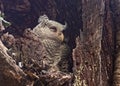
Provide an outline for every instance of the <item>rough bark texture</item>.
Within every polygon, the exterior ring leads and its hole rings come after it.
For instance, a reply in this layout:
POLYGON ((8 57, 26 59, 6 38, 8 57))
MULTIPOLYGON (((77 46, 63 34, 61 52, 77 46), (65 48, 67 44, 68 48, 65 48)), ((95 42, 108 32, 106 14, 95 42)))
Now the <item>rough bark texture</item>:
POLYGON ((1 50, 1 59, 0 63, 2 64, 0 67, 1 67, 0 74, 1 76, 0 81, 1 81, 0 85, 3 86, 28 86, 42 86, 40 85, 47 86, 54 86, 52 85, 56 84, 56 86, 69 86, 71 83, 71 75, 66 73, 58 72, 50 73, 44 70, 47 70, 47 66, 44 64, 43 59, 46 56, 45 51, 46 53, 45 49, 41 43, 39 39, 30 29, 26 29, 24 33, 23 32, 23 37, 16 38, 14 39, 12 35, 7 33, 2 35, 1 38, 2 42, 0 42, 1 50), (6 45, 8 48, 8 49, 5 47, 6 45), (20 66, 20 62, 22 63, 20 66), (4 45, 2 43, 3 41, 4 45))
MULTIPOLYGON (((6 47, 5 46, 2 41, 2 37, 0 40, 0 65, 1 63, 0 68, 0 77, 1 75, 0 80, 1 83, 0 84, 2 86, 8 86, 6 85, 13 86, 17 86, 15 85, 19 86, 30 85, 32 84, 29 78, 29 81, 27 78, 27 74, 25 74, 23 70, 17 65, 16 66, 16 61, 14 60, 13 59, 8 53, 8 48, 6 47)), ((10 44, 13 44, 14 37, 12 35, 6 34, 5 33, 5 38, 9 38, 9 42, 8 40, 4 41, 10 44)), ((3 24, 0 24, 0 29, 0 30, 3 28, 5 27, 1 25, 3 24)), ((0 32, 0 34, 2 34, 1 30, 0 32)), ((3 22, 0 22, 1 23, 3 22)))
MULTIPOLYGON (((112 85, 113 61, 115 60, 114 55, 115 51, 114 51, 115 31, 116 27, 119 35, 119 7, 120 3, 119 0, 105 0, 48 0, 0 0, 0 10, 5 13, 5 19, 9 21, 12 25, 4 30, 3 33, 9 32, 9 34, 2 35, 1 40, 1 46, 0 44, 1 49, 2 41, 8 49, 7 55, 2 53, 0 59, 0 86, 27 86, 25 85, 34 86, 72 86, 72 84, 75 86, 108 86, 112 85), (65 20, 68 24, 68 28, 64 32, 67 43, 70 47, 71 51, 71 54, 69 58, 69 71, 74 74, 74 83, 72 83, 70 76, 72 74, 56 73, 50 74, 42 70, 46 68, 44 64, 42 63, 42 59, 45 57, 44 52, 45 50, 37 36, 33 34, 31 29, 27 30, 25 29, 29 28, 33 29, 38 23, 39 16, 45 14, 51 19, 55 20, 64 24, 65 20), (22 61, 23 68, 21 68, 15 64, 18 64, 22 61), (13 64, 13 59, 17 62, 13 64)), ((114 86, 118 86, 119 82, 119 58, 116 62, 114 76, 114 86)), ((117 51, 119 51, 119 36, 118 34, 117 45, 117 51)), ((119 52, 117 52, 117 57, 119 57, 119 52)))
POLYGON ((114 37, 112 25, 112 17, 110 11, 110 6, 109 8, 110 3, 109 0, 103 0, 99 1, 95 0, 89 1, 82 0, 82 16, 83 26, 83 30, 80 31, 80 38, 77 38, 77 47, 74 49, 73 56, 75 73, 76 73, 74 86, 108 86, 112 85, 111 79, 112 80, 113 62, 113 58, 114 44, 113 37, 114 37))
MULTIPOLYGON (((47 66, 44 64, 43 59, 44 57, 45 59, 45 52, 46 52, 39 39, 30 29, 26 30, 24 30, 28 27, 32 28, 33 27, 36 25, 37 25, 38 17, 39 16, 43 14, 47 14, 48 16, 52 15, 53 18, 55 18, 57 13, 53 13, 55 8, 56 11, 56 7, 54 7, 54 3, 52 3, 53 1, 52 2, 48 0, 47 3, 43 1, 40 1, 40 0, 37 2, 25 0, 20 1, 16 0, 16 1, 13 0, 9 1, 5 1, 3 0, 2 3, 4 9, 5 17, 6 19, 12 23, 12 25, 6 29, 5 30, 2 36, 1 35, 1 39, 4 44, 8 49, 7 53, 12 57, 12 61, 13 59, 17 62, 15 63, 21 67, 22 67, 21 70, 23 70, 26 76, 24 82, 20 81, 18 82, 21 83, 20 86, 25 86, 27 85, 34 86, 32 85, 37 86, 70 86, 72 85, 71 80, 71 74, 61 73, 63 72, 57 72, 51 73, 44 71, 44 69, 47 70, 47 66), (44 9, 42 6, 42 5, 46 5, 47 7, 44 9), (5 33, 7 34, 4 34, 5 32, 9 32, 11 34, 5 33), (41 4, 41 7, 39 7, 40 5, 41 4), (39 6, 38 7, 38 8, 35 7, 39 6), (22 65, 19 64, 22 63, 22 65), (47 13, 48 11, 48 15, 47 13), (35 18, 35 22, 34 20, 35 18), (24 83, 25 82, 27 83, 24 83)), ((8 84, 7 81, 8 83, 8 81, 4 79, 0 79, 4 81, 3 83, 0 84, 2 86, 4 86, 4 83, 7 83, 7 85, 9 85, 10 82, 11 84, 14 80, 10 79, 8 84)), ((11 85, 13 86, 17 86, 17 81, 15 81, 15 83, 11 85)), ((1 76, 6 78, 8 76, 1 76)), ((5 66, 9 66, 11 64, 9 64, 5 66)), ((24 78, 22 75, 21 78, 24 78)), ((70 69, 69 69, 70 71, 72 70, 70 69)), ((2 71, 3 73, 5 72, 3 71, 2 71)), ((1 9, 2 10, 3 12, 3 9, 1 9)), ((0 7, 2 8, 2 6, 0 7)), ((15 72, 14 74, 16 74, 15 72)))
POLYGON ((120 14, 119 16, 120 12, 120 8, 119 10, 120 6, 120 1, 116 0, 113 1, 113 0, 112 1, 111 5, 112 3, 112 10, 114 15, 113 20, 114 18, 114 24, 115 26, 114 27, 116 31, 114 32, 116 32, 115 37, 116 35, 116 47, 115 45, 116 49, 116 55, 115 62, 114 73, 113 82, 113 86, 119 86, 120 84, 120 14))

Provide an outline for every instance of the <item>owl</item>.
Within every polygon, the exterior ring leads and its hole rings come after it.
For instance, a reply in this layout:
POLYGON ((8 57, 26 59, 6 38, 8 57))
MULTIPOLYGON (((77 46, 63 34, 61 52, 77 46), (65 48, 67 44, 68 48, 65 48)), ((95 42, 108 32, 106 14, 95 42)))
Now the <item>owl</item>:
POLYGON ((45 64, 49 66, 48 70, 46 71, 53 72, 58 71, 62 71, 62 68, 61 67, 65 68, 66 71, 67 69, 67 67, 64 67, 60 65, 64 65, 68 64, 66 60, 67 60, 67 55, 69 51, 69 50, 68 46, 64 43, 64 37, 63 30, 65 30, 67 25, 65 22, 65 25, 63 25, 55 21, 51 20, 45 15, 42 16, 41 15, 38 21, 39 23, 33 30, 33 31, 40 39, 42 43, 45 48, 46 52, 46 56, 43 61, 43 64, 45 64), (64 64, 61 63, 63 62, 64 64), (62 60, 64 61, 61 61, 62 60))

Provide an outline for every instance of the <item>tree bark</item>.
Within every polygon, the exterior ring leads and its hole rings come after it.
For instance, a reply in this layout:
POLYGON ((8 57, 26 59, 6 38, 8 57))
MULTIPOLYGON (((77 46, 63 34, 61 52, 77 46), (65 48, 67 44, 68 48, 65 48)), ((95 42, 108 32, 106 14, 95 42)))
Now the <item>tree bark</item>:
MULTIPOLYGON (((24 69, 20 69, 15 63, 11 63, 12 60, 10 59, 10 62, 6 62, 9 61, 5 59, 4 63, 5 63, 6 67, 5 68, 2 64, 0 67, 9 71, 9 70, 14 71, 12 76, 11 72, 5 72, 6 75, 2 77, 7 78, 10 74, 12 78, 11 80, 11 78, 6 81, 4 79, 0 78, 0 82, 3 82, 0 86, 4 86, 4 82, 8 86, 7 83, 11 83, 11 85, 9 86, 14 86, 18 83, 22 86, 29 85, 33 86, 33 84, 36 86, 46 86, 46 82, 48 86, 55 86, 53 85, 62 86, 72 86, 72 84, 75 86, 109 86, 112 84, 113 66, 113 60, 116 58, 113 58, 115 53, 114 49, 115 44, 114 43, 115 28, 117 28, 117 38, 116 42, 117 46, 117 51, 119 51, 119 1, 115 0, 111 2, 111 0, 55 0, 20 0, 22 1, 14 0, 0 0, 2 4, 0 9, 5 13, 5 19, 11 22, 12 24, 10 27, 6 28, 5 32, 9 32, 11 34, 15 36, 16 42, 15 48, 19 48, 17 52, 20 53, 18 57, 22 57, 25 59, 21 59, 26 63, 26 68, 24 69), (68 28, 64 31, 65 37, 69 46, 71 50, 71 54, 68 60, 69 60, 69 71, 73 74, 75 78, 73 84, 68 78, 62 79, 64 78, 62 74, 59 75, 59 78, 56 73, 52 74, 48 74, 44 75, 44 71, 41 71, 43 65, 41 64, 42 60, 43 57, 44 59, 44 49, 37 37, 30 32, 28 32, 32 30, 30 30, 26 33, 25 34, 26 28, 30 28, 33 29, 38 23, 38 17, 44 14, 46 14, 50 19, 58 21, 62 23, 67 22, 68 24, 68 28), (21 76, 20 80, 13 75, 21 76), (113 17, 112 13, 113 11, 116 16, 117 17, 113 17), (22 83, 20 83, 24 81, 26 82, 22 83), (111 7, 113 6, 114 10, 111 7), (52 78, 50 77, 55 76, 52 78), (66 83, 62 82, 65 81, 66 83), (115 20, 112 19, 115 18, 115 20)), ((114 74, 114 82, 115 86, 116 86, 119 81, 119 71, 115 71, 114 74)), ((119 59, 116 59, 115 68, 117 70, 119 70, 119 59)), ((4 70, 1 70, 1 76, 5 74, 4 73, 4 70)), ((3 58, 12 58, 11 57, 7 55, 3 58)), ((117 57, 119 57, 119 52, 117 52, 117 57)), ((2 63, 3 59, 0 63, 1 65, 2 63)))
POLYGON ((112 84, 111 79, 112 79, 113 63, 113 54, 112 54, 114 50, 114 42, 113 37, 114 37, 112 25, 112 18, 109 5, 110 5, 110 1, 109 0, 105 0, 97 1, 98 0, 88 1, 82 0, 82 16, 83 26, 83 30, 80 31, 80 38, 77 38, 77 42, 76 40, 77 46, 73 52, 73 57, 75 74, 75 81, 74 86, 109 86, 112 84))
POLYGON ((113 82, 113 86, 119 86, 120 84, 120 14, 119 16, 120 12, 120 8, 119 10, 120 6, 120 1, 116 0, 112 0, 112 8, 114 16, 113 18, 114 20, 114 26, 116 35, 115 33, 116 39, 115 38, 116 44, 115 46, 116 48, 116 53, 115 58, 116 56, 114 66, 114 71, 113 82))

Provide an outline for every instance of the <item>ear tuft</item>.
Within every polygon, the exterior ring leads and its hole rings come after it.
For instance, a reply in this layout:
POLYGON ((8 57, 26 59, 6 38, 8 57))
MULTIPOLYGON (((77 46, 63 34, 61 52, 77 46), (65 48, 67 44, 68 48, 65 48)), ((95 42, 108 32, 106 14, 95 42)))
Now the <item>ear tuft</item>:
POLYGON ((45 22, 47 22, 49 19, 47 15, 45 14, 41 16, 40 16, 38 20, 38 23, 45 22))

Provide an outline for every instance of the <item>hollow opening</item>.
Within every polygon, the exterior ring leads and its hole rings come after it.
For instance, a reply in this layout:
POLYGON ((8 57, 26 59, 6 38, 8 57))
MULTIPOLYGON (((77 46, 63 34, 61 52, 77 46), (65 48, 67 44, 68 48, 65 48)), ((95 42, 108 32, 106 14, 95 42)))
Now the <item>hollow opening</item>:
POLYGON ((3 0, 2 2, 3 4, 3 8, 5 9, 0 9, 3 11, 5 15, 5 19, 10 22, 11 22, 12 25, 5 30, 5 32, 9 32, 9 33, 14 35, 15 36, 22 36, 23 31, 27 28, 33 28, 38 24, 38 20, 39 16, 45 14, 51 19, 59 22, 63 24, 66 22, 67 22, 68 26, 66 30, 63 32, 65 36, 67 43, 70 48, 70 51, 71 53, 69 57, 69 62, 70 68, 69 66, 69 71, 72 72, 73 63, 72 58, 72 51, 76 46, 76 45, 75 41, 77 36, 79 36, 80 33, 79 32, 82 26, 81 12, 81 8, 79 7, 81 3, 77 0, 46 0, 48 1, 40 0, 22 0, 23 2, 19 4, 19 0, 3 0), (12 4, 13 2, 14 4, 14 5, 12 4))

